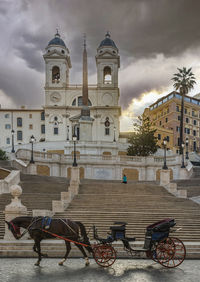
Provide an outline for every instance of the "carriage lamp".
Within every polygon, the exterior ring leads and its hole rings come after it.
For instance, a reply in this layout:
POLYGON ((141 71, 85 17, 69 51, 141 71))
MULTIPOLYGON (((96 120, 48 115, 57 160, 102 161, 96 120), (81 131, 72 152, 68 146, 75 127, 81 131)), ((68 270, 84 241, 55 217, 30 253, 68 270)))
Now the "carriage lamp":
POLYGON ((12 138, 12 148, 11 152, 14 153, 15 152, 14 145, 14 132, 15 132, 12 128, 11 132, 12 138))
POLYGON ((184 159, 184 148, 185 144, 183 143, 181 144, 182 150, 182 163, 181 168, 185 168, 184 159))
POLYGON ((189 140, 187 136, 185 141, 186 147, 186 159, 189 159, 188 152, 188 150, 189 140))
POLYGON ((33 163, 31 164, 35 163, 33 157, 33 144, 35 140, 35 137, 32 135, 30 138, 30 142, 32 145, 31 154, 31 158, 30 163, 33 163))
POLYGON ((165 137, 163 140, 164 154, 164 163, 162 169, 163 169, 167 170, 168 168, 166 164, 166 150, 167 140, 165 137))
POLYGON ((74 154, 73 167, 77 167, 76 154, 76 145, 77 137, 75 133, 74 133, 72 137, 72 139, 74 143, 74 154))
POLYGON ((116 132, 116 127, 114 125, 114 137, 113 142, 116 142, 115 134, 116 132))

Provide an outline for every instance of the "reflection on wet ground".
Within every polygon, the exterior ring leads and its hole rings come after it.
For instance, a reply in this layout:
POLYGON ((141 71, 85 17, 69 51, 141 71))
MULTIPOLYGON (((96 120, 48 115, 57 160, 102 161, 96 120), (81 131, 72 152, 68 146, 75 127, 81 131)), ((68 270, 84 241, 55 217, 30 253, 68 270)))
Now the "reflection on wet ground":
POLYGON ((123 260, 121 259, 117 260, 113 266, 109 268, 100 268, 92 259, 89 267, 85 267, 84 260, 82 259, 68 259, 63 267, 58 265, 59 259, 43 259, 40 267, 34 266, 36 259, 1 259, 0 262, 0 281, 9 282, 13 281, 24 282, 34 282, 39 281, 58 282, 62 281, 79 282, 77 281, 90 282, 118 281, 125 282, 144 282, 148 281, 155 282, 160 282, 164 281, 169 282, 189 282, 187 281, 194 282, 200 281, 200 275, 199 260, 186 260, 180 267, 173 269, 168 269, 149 260, 123 260))

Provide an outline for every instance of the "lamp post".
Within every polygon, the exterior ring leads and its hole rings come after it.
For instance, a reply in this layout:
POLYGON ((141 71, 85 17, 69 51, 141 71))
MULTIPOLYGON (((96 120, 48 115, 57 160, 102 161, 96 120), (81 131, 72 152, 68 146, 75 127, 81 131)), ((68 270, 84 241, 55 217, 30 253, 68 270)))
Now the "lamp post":
POLYGON ((166 151, 167 139, 165 138, 163 139, 164 153, 164 164, 162 168, 163 169, 167 170, 168 168, 166 164, 166 151))
POLYGON ((184 143, 181 144, 182 150, 182 163, 181 168, 185 168, 184 159, 184 143))
POLYGON ((31 158, 30 163, 33 163, 31 164, 35 163, 33 159, 33 144, 35 140, 35 137, 32 135, 30 138, 30 142, 32 145, 31 154, 31 158))
POLYGON ((15 152, 14 147, 14 130, 12 128, 11 132, 12 138, 12 148, 11 152, 14 153, 15 152))
POLYGON ((116 130, 116 127, 114 125, 114 137, 113 141, 116 142, 115 134, 116 130))
POLYGON ((188 154, 188 150, 189 140, 187 136, 185 141, 186 147, 186 157, 187 161, 189 158, 188 154))
POLYGON ((72 138, 74 143, 74 154, 73 167, 77 167, 76 156, 76 145, 77 137, 75 133, 74 133, 72 138))

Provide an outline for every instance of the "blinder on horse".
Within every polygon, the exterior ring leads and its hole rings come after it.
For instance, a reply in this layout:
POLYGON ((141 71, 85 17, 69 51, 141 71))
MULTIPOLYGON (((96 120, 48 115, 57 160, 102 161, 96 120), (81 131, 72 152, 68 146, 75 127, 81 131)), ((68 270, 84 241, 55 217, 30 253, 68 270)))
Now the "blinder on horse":
POLYGON ((20 227, 16 225, 11 221, 6 223, 8 224, 8 228, 13 234, 16 239, 20 239, 21 238, 20 227))

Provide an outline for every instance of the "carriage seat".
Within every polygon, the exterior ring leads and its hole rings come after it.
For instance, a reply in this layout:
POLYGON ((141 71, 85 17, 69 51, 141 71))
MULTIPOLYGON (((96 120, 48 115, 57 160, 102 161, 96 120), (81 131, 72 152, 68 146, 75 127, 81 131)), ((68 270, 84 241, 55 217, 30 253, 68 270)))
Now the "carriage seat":
POLYGON ((125 238, 126 224, 128 223, 124 222, 115 222, 113 223, 117 225, 114 226, 110 226, 110 231, 111 229, 112 235, 111 233, 112 237, 116 240, 119 239, 123 239, 125 238), (115 226, 118 225, 120 226, 115 226))

